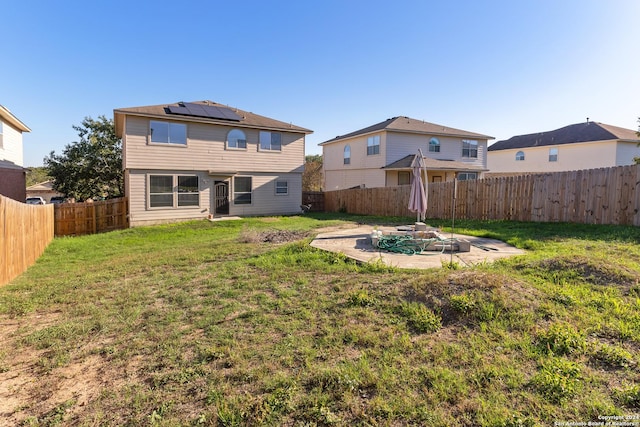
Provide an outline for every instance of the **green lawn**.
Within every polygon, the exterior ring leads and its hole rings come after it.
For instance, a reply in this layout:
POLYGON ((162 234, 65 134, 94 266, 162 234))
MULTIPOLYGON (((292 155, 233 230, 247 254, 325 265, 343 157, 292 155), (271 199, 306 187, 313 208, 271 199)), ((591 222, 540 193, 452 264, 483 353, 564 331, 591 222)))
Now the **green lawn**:
MULTIPOLYGON (((526 255, 465 269, 455 264, 432 270, 398 270, 379 264, 358 264, 342 256, 311 248, 308 244, 318 228, 365 222, 372 225, 412 223, 411 218, 398 219, 313 214, 296 217, 260 218, 221 222, 203 221, 134 229, 77 238, 56 238, 34 266, 0 291, 0 425, 148 426, 251 425, 325 426, 330 425, 527 426, 599 421, 599 417, 632 416, 640 412, 640 245, 640 229, 628 227, 457 221, 455 232, 501 239, 528 251, 526 255)), ((428 222, 449 232, 448 222, 428 222)))

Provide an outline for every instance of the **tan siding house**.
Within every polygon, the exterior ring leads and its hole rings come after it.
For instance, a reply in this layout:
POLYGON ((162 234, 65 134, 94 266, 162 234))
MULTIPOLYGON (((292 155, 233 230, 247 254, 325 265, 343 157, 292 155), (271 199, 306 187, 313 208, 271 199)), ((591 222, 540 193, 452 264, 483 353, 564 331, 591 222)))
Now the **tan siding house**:
POLYGON ((117 134, 123 140, 123 164, 125 179, 125 192, 130 204, 130 222, 132 226, 164 222, 221 216, 272 215, 300 213, 302 194, 302 173, 304 168, 305 136, 313 131, 287 123, 208 101, 116 109, 114 113, 117 134))
POLYGON ((595 122, 585 122, 564 127, 556 130, 516 136, 506 140, 497 142, 488 148, 488 167, 490 176, 510 175, 528 173, 568 171, 629 165, 634 163, 634 157, 640 157, 639 139, 635 131, 595 122))
POLYGON ((434 182, 452 180, 456 177, 463 179, 471 179, 480 178, 486 169, 486 153, 489 136, 404 117, 395 117, 385 121, 333 139, 319 144, 323 147, 324 189, 328 191, 356 187, 378 187, 402 185, 408 185, 409 181, 412 161, 419 151, 423 152, 427 165, 427 181, 434 182))

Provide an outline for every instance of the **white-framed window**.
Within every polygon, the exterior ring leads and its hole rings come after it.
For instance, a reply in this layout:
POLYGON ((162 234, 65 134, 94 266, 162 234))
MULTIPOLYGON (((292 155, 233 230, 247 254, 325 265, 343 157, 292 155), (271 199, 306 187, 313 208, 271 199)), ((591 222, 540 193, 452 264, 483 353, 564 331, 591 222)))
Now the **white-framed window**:
POLYGON ((276 180, 275 193, 277 195, 288 195, 288 181, 284 180, 276 180))
POLYGON ((187 145, 187 132, 185 124, 161 121, 150 121, 150 139, 151 143, 174 144, 183 145, 187 145))
POLYGON ((367 155, 376 155, 380 153, 380 137, 381 136, 377 135, 376 136, 372 136, 368 137, 367 142, 367 155))
POLYGON ((232 129, 227 136, 227 149, 245 149, 246 151, 247 145, 247 141, 245 133, 241 130, 237 129, 232 129))
POLYGON ((280 133, 264 131, 260 131, 259 135, 260 151, 281 151, 281 135, 280 133))
POLYGON ((460 181, 469 180, 473 180, 477 179, 477 173, 475 172, 459 172, 457 175, 457 179, 460 181))
POLYGON ((430 139, 429 144, 429 152, 440 152, 440 141, 438 140, 439 139, 434 137, 430 139))
POLYGON ((406 171, 399 171, 398 174, 398 185, 409 185, 410 183, 410 176, 411 176, 410 172, 406 171))
POLYGON ((477 158, 478 156, 478 142, 474 140, 463 140, 462 143, 462 157, 471 158, 477 158))
POLYGON ((3 148, 3 123, 4 122, 0 121, 0 148, 3 148))
POLYGON ((343 164, 347 165, 350 164, 351 154, 351 152, 350 145, 346 145, 344 148, 343 159, 343 164))
POLYGON ((234 187, 233 192, 234 204, 237 205, 252 204, 252 177, 247 177, 236 176, 234 179, 234 187))
POLYGON ((558 148, 550 148, 549 151, 549 162, 557 162, 558 160, 558 148))
POLYGON ((518 151, 515 156, 515 160, 518 161, 524 161, 525 159, 525 153, 522 151, 518 151))
POLYGON ((148 202, 149 208, 174 208, 195 207, 199 207, 199 178, 195 175, 176 175, 169 174, 165 175, 148 175, 148 187, 149 191, 148 198, 148 202))

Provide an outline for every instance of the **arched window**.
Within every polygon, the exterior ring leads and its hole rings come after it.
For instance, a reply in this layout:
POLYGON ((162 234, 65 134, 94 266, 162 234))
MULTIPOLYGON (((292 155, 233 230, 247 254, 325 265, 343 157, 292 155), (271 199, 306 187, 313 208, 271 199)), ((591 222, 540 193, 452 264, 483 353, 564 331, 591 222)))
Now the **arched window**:
POLYGON ((429 152, 440 152, 440 142, 437 138, 433 137, 435 138, 431 138, 429 142, 429 152))
POLYGON ((524 161, 525 159, 525 153, 523 151, 519 151, 516 153, 515 160, 518 161, 524 161))
POLYGON ((233 129, 228 133, 227 142, 227 148, 238 149, 246 149, 247 147, 246 137, 244 132, 238 129, 233 129))
POLYGON ((350 160, 351 154, 350 145, 346 145, 344 148, 344 153, 343 162, 345 165, 350 164, 350 160))

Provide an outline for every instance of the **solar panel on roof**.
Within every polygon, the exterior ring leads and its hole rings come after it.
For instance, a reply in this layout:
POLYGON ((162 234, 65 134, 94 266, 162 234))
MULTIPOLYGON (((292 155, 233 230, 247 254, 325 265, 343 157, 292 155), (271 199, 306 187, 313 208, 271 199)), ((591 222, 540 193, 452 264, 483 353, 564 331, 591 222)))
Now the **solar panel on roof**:
POLYGON ((185 108, 187 107, 177 106, 169 106, 168 109, 170 113, 174 114, 189 115, 189 111, 185 108))
POLYGON ((201 117, 235 121, 239 121, 243 118, 229 108, 217 106, 191 103, 180 103, 179 106, 169 106, 168 108, 170 113, 197 117, 201 117))

